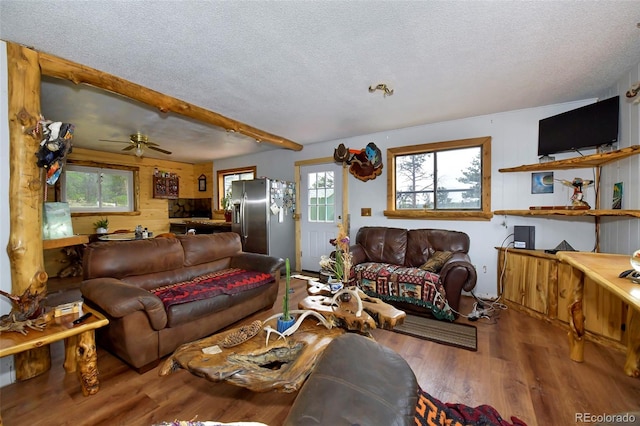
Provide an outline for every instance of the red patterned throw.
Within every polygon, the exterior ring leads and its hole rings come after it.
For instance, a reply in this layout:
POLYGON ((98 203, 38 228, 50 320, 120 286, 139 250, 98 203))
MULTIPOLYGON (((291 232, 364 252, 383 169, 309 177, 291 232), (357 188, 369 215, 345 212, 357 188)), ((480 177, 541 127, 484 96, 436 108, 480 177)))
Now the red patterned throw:
POLYGON ((235 294, 271 283, 276 279, 268 273, 251 271, 235 268, 230 268, 199 276, 189 281, 187 281, 160 287, 150 291, 161 299, 166 309, 174 305, 194 301, 207 299, 222 294, 235 294))
POLYGON ((488 405, 481 405, 477 407, 472 407, 462 404, 444 403, 435 398, 420 388, 418 390, 418 400, 414 419, 417 426, 523 426, 527 426, 524 422, 516 417, 510 416, 511 423, 503 419, 496 409, 488 405))

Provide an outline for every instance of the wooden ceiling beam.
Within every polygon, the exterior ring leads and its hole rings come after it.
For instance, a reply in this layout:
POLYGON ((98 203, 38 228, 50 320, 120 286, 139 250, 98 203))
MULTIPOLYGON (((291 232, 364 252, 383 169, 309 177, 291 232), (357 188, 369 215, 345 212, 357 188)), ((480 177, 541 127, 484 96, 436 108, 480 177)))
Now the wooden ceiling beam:
POLYGON ((56 78, 68 80, 76 84, 85 84, 121 95, 154 107, 165 113, 171 112, 245 135, 254 139, 258 142, 270 143, 281 148, 297 151, 302 150, 303 146, 297 143, 279 136, 272 134, 206 109, 161 93, 115 76, 77 63, 42 52, 38 52, 41 74, 56 78))

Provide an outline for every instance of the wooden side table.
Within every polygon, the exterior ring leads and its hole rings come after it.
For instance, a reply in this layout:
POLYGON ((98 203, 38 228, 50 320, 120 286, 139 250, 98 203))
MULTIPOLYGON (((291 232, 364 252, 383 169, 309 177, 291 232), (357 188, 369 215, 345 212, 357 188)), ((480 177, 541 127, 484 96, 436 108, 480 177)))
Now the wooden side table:
POLYGON ((30 330, 26 336, 16 332, 5 332, 0 335, 0 357, 9 356, 45 346, 60 340, 64 340, 65 350, 65 358, 63 366, 68 373, 77 372, 84 396, 95 394, 99 389, 96 346, 95 345, 95 329, 105 326, 110 322, 102 314, 86 306, 83 306, 83 313, 91 312, 93 315, 85 321, 77 325, 72 322, 81 314, 70 314, 59 317, 50 322, 43 331, 30 330))
POLYGON ((626 333, 627 351, 624 373, 632 377, 640 377, 640 285, 635 283, 628 279, 618 277, 621 272, 630 268, 630 256, 617 254, 581 252, 562 252, 557 253, 558 259, 572 266, 581 278, 573 285, 572 294, 573 303, 569 305, 570 330, 569 334, 570 356, 573 361, 584 362, 584 331, 585 317, 583 312, 584 286, 585 279, 589 279, 611 292, 628 304, 626 333))

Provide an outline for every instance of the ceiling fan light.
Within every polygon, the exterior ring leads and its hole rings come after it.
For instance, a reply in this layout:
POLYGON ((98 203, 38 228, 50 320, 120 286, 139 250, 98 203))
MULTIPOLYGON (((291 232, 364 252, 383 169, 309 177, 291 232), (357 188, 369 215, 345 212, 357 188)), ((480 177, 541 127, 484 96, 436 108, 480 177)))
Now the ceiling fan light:
POLYGON ((142 157, 144 152, 143 148, 139 145, 138 145, 135 150, 135 155, 138 157, 142 157))

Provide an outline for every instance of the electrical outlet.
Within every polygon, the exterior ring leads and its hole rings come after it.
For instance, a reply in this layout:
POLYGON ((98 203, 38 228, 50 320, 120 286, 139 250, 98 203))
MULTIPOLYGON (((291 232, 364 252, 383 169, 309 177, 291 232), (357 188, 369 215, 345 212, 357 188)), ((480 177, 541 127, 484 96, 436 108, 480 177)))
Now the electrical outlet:
POLYGON ((489 301, 494 299, 497 297, 494 295, 492 295, 488 293, 480 293, 475 295, 482 300, 489 300, 489 301))

